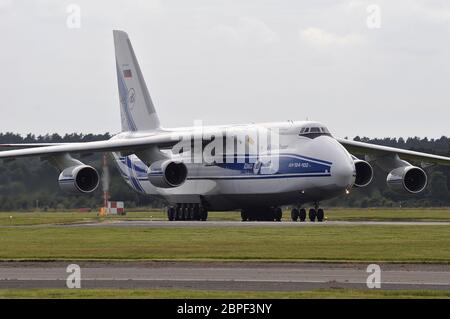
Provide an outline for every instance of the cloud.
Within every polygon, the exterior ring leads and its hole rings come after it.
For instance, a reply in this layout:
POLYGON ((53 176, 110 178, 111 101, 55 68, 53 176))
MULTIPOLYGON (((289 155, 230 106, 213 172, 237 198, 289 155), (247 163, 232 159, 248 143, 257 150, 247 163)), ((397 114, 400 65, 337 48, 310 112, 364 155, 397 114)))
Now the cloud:
POLYGON ((278 34, 272 30, 261 20, 255 17, 240 17, 236 25, 233 26, 229 25, 220 25, 213 27, 211 34, 216 37, 225 39, 229 41, 229 42, 242 44, 248 42, 266 43, 270 43, 277 42, 279 38, 278 34))
POLYGON ((428 5, 424 3, 420 4, 422 5, 417 5, 413 7, 413 9, 417 15, 425 18, 437 23, 447 23, 450 19, 450 4, 433 5, 432 3, 428 5))
POLYGON ((349 34, 341 36, 327 32, 319 28, 310 27, 299 31, 300 39, 314 45, 323 46, 341 45, 342 46, 352 45, 360 43, 362 40, 362 36, 355 34, 349 34))
POLYGON ((3 9, 4 9, 12 5, 12 0, 0 0, 0 10, 3 9))

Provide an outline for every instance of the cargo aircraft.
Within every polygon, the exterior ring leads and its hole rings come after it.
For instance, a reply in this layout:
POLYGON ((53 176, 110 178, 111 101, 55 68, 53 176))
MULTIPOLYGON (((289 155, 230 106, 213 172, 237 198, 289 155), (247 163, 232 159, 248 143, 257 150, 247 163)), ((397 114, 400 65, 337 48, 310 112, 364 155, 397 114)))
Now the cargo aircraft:
POLYGON ((128 35, 122 31, 113 31, 122 128, 121 132, 108 140, 80 143, 38 144, 4 144, 0 146, 9 150, 0 151, 0 159, 9 160, 24 157, 36 156, 53 164, 60 172, 58 182, 63 190, 73 193, 92 193, 99 187, 100 176, 96 169, 75 158, 77 154, 110 153, 124 179, 135 191, 163 199, 167 204, 167 216, 169 220, 207 220, 208 211, 240 210, 242 220, 263 220, 280 221, 282 217, 281 206, 292 206, 291 217, 293 221, 324 221, 324 212, 319 203, 337 196, 348 194, 353 187, 365 187, 373 180, 373 164, 385 171, 387 186, 398 192, 418 194, 427 187, 427 175, 424 169, 431 165, 450 165, 450 157, 435 155, 337 138, 333 136, 325 125, 311 121, 292 121, 244 125, 204 126, 170 129, 162 127, 147 88, 128 35), (308 204, 312 207, 307 211, 304 206, 308 204))

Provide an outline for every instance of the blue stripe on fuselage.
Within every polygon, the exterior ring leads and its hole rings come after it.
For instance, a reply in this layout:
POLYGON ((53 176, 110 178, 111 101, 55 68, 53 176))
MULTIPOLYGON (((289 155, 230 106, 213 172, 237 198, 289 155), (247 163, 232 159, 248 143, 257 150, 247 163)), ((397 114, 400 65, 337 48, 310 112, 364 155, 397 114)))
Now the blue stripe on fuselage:
MULTIPOLYGON (((276 179, 310 177, 326 177, 331 176, 331 168, 332 162, 317 159, 294 154, 279 154, 280 161, 278 171, 272 174, 264 174, 253 171, 254 163, 227 163, 215 164, 230 171, 239 172, 238 174, 207 176, 189 176, 187 180, 204 180, 208 179, 217 180, 232 180, 255 179, 276 179)), ((148 181, 147 166, 140 161, 133 163, 130 156, 118 158, 121 163, 127 166, 129 172, 124 172, 119 165, 122 176, 138 191, 145 192, 139 181, 148 181)), ((162 176, 162 174, 156 172, 150 175, 157 176, 162 176)))

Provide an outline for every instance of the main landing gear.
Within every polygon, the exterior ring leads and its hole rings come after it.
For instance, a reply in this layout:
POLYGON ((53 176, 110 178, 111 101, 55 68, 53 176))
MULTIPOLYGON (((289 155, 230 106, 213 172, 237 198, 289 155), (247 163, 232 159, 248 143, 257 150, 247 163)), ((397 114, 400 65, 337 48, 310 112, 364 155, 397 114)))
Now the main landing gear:
POLYGON ((291 211, 291 217, 292 221, 296 221, 299 220, 302 222, 306 221, 307 216, 311 222, 315 222, 316 220, 319 222, 323 222, 324 218, 324 211, 321 207, 320 209, 318 204, 316 204, 314 208, 310 208, 307 215, 306 209, 302 208, 301 209, 293 208, 291 211))
POLYGON ((280 222, 282 219, 282 210, 279 206, 274 208, 270 208, 252 209, 243 209, 241 212, 241 217, 242 221, 275 221, 280 222))
POLYGON ((175 206, 169 206, 167 209, 167 216, 169 221, 178 221, 182 220, 193 221, 206 221, 208 217, 208 213, 207 208, 199 204, 178 204, 175 206))

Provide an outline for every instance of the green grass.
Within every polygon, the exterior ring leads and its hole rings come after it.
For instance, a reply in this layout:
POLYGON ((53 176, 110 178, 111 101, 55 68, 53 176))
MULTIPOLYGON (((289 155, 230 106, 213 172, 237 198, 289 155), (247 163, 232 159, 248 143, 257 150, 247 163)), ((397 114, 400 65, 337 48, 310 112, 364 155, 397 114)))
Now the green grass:
POLYGON ((0 229, 0 260, 89 260, 104 259, 127 260, 239 260, 344 261, 431 262, 450 262, 450 226, 443 225, 435 226, 390 225, 350 226, 328 226, 318 227, 211 227, 189 228, 172 227, 168 228, 153 228, 137 227, 133 228, 117 227, 94 228, 82 227, 73 228, 37 227, 13 227, 0 229))
POLYGON ((368 221, 450 221, 450 209, 431 209, 427 208, 401 209, 397 208, 391 209, 382 208, 378 209, 377 208, 369 209, 335 209, 331 208, 326 210, 327 220, 368 221))
POLYGON ((121 289, 0 289, 0 298, 30 298, 34 299, 49 298, 93 298, 116 299, 125 299, 130 298, 139 299, 143 298, 162 299, 168 298, 173 299, 219 298, 244 299, 262 299, 267 298, 282 299, 331 298, 450 298, 450 292, 446 291, 414 290, 415 291, 401 290, 396 291, 388 290, 336 289, 323 289, 308 291, 278 292, 234 291, 210 291, 188 290, 169 290, 121 289))
MULTIPOLYGON (((153 210, 146 212, 130 212, 125 216, 118 216, 110 215, 106 217, 98 217, 96 212, 87 213, 71 212, 0 212, 0 226, 42 225, 49 224, 64 224, 94 222, 101 222, 119 220, 166 220, 166 213, 162 210, 153 210)), ((450 221, 450 209, 352 209, 330 208, 326 210, 326 218, 331 221, 348 220, 352 221, 359 220, 386 221, 450 221)), ((240 212, 211 212, 209 215, 209 220, 237 221, 240 220, 240 212)), ((284 220, 290 220, 290 212, 286 210, 284 213, 284 220)))

